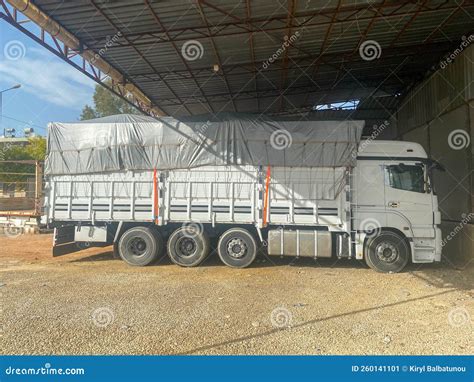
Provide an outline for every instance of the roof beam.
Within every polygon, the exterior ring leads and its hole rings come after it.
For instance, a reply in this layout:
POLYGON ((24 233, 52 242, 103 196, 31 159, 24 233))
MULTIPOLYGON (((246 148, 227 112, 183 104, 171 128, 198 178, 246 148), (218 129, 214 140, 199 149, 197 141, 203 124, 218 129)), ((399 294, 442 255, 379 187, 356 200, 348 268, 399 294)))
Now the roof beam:
MULTIPOLYGON (((285 105, 284 98, 284 89, 286 85, 288 75, 289 63, 288 64, 289 58, 289 51, 292 45, 289 45, 285 50, 284 55, 282 61, 282 68, 280 88, 280 102, 279 109, 281 112, 285 105)), ((295 13, 296 3, 297 0, 288 0, 288 8, 287 27, 286 32, 283 43, 290 41, 290 37, 292 33, 292 28, 294 13, 295 13)))
MULTIPOLYGON (((236 113, 237 109, 235 103, 232 96, 232 91, 225 73, 219 53, 216 47, 214 39, 211 37, 210 39, 217 62, 219 69, 222 73, 222 77, 228 91, 231 96, 232 104, 234 110, 236 113)), ((201 5, 201 1, 199 0, 197 2, 197 10, 200 15, 202 20, 206 27, 209 36, 211 35, 211 31, 207 20, 204 12, 201 5)))
POLYGON ((469 1, 467 0, 463 0, 443 22, 433 31, 427 36, 423 42, 424 44, 430 42, 435 36, 438 32, 442 30, 442 28, 450 22, 457 14, 461 9, 471 4, 465 4, 469 1))
MULTIPOLYGON (((358 50, 360 46, 365 40, 373 26, 375 25, 375 21, 377 20, 378 10, 377 8, 376 8, 372 10, 374 13, 369 23, 359 39, 359 40, 353 51, 349 54, 348 58, 345 58, 342 60, 340 68, 335 80, 334 79, 333 87, 335 87, 340 79, 341 74, 342 75, 344 67, 344 62, 348 60, 351 60, 352 58, 358 50)), ((385 4, 387 0, 384 0, 380 5, 382 8, 385 4)))
POLYGON ((153 103, 151 99, 146 95, 126 76, 94 51, 88 50, 83 41, 82 41, 46 14, 34 4, 28 1, 22 0, 7 0, 14 10, 12 15, 2 0, 0 0, 2 7, 6 10, 6 14, 2 18, 53 53, 98 83, 112 91, 144 112, 153 115, 166 115, 166 112, 153 103), (22 26, 18 20, 18 11, 33 22, 39 27, 41 37, 39 37, 22 26), (64 50, 60 49, 54 49, 45 41, 45 33, 48 33, 54 40, 56 44, 58 39, 64 44, 64 50), (96 68, 104 75, 112 79, 113 83, 115 84, 113 89, 104 84, 103 80, 97 73, 94 68, 96 68), (71 60, 74 55, 80 55, 82 58, 82 66, 71 60), (87 71, 87 65, 91 68, 92 74, 87 71), (128 99, 126 95, 131 95, 133 102, 128 99))
MULTIPOLYGON (((167 82, 162 79, 161 76, 150 62, 143 53, 139 51, 136 47, 132 45, 132 47, 134 50, 149 67, 153 70, 155 74, 159 76, 159 77, 162 82, 175 97, 180 101, 180 97, 176 93, 167 83, 167 82)), ((120 30, 115 24, 102 10, 95 2, 94 0, 89 0, 90 3, 96 10, 109 24, 116 32, 121 34, 124 39, 130 43, 130 41, 124 36, 120 30)), ((183 102, 183 106, 190 115, 192 114, 188 107, 183 102)))
MULTIPOLYGON (((255 91, 257 95, 257 110, 260 111, 260 99, 258 96, 258 80, 257 76, 259 72, 257 69, 255 61, 255 54, 253 33, 253 28, 250 27, 251 31, 250 30, 249 43, 249 47, 254 76, 253 81, 254 81, 255 91)), ((247 20, 251 20, 251 7, 250 0, 246 0, 246 12, 247 20)))
MULTIPOLYGON (((409 56, 418 56, 421 54, 442 54, 452 49, 454 43, 446 42, 441 43, 432 43, 421 46, 417 45, 413 45, 401 47, 394 47, 390 49, 384 49, 384 55, 379 59, 381 65, 384 60, 409 56)), ((350 59, 344 60, 344 56, 351 53, 352 49, 350 51, 337 53, 328 53, 321 56, 317 54, 305 56, 296 56, 291 59, 296 64, 303 70, 314 66, 314 59, 319 59, 321 63, 329 67, 336 68, 342 61, 347 64, 354 63, 359 63, 369 67, 370 63, 365 62, 360 56, 355 55, 350 59)), ((250 61, 237 63, 223 64, 223 68, 225 69, 227 76, 238 75, 254 72, 254 65, 260 66, 267 61, 250 61)), ((164 77, 168 75, 174 75, 189 79, 187 70, 169 70, 158 73, 164 77)), ((212 68, 206 66, 193 68, 194 75, 213 75, 212 68)), ((272 66, 267 69, 267 71, 280 71, 282 58, 279 58, 273 62, 272 66)), ((132 72, 131 75, 135 76, 152 76, 155 72, 132 72)))
POLYGON ((423 0, 419 5, 416 11, 410 18, 408 21, 402 28, 397 35, 391 42, 388 47, 392 48, 395 44, 401 37, 406 31, 418 16, 427 2, 429 0, 423 0))
MULTIPOLYGON (((194 82, 197 88, 206 100, 207 105, 209 112, 214 113, 214 109, 211 103, 208 99, 194 75, 192 70, 189 65, 187 60, 183 56, 174 41, 170 40, 171 43, 176 53, 179 57, 181 61, 185 66, 190 75, 194 82)), ((145 5, 153 17, 160 27, 163 33, 169 38, 169 35, 166 29, 161 20, 156 13, 153 8, 150 4, 148 0, 144 0, 145 5)), ((164 80, 163 76, 160 77, 164 80)))
MULTIPOLYGON (((268 33, 272 32, 283 31, 287 29, 285 25, 274 27, 266 27, 267 23, 260 25, 252 19, 238 19, 231 22, 223 22, 214 28, 209 36, 206 26, 174 27, 166 29, 169 37, 154 30, 145 32, 125 34, 124 35, 131 43, 122 43, 118 42, 111 47, 126 47, 132 44, 136 46, 167 43, 171 41, 178 42, 188 41, 190 39, 196 39, 245 35, 251 32, 254 34, 259 33, 268 33), (196 35, 190 36, 193 31, 196 35), (235 29, 228 31, 231 28, 235 29)), ((323 27, 333 24, 334 26, 353 22, 355 21, 360 22, 370 21, 375 17, 378 19, 389 19, 412 15, 414 12, 400 11, 405 6, 413 3, 402 2, 402 4, 397 6, 394 11, 388 14, 378 14, 374 16, 357 18, 351 15, 342 20, 336 19, 325 22, 318 21, 313 23, 301 22, 295 22, 292 27, 295 29, 300 28, 323 27)), ((92 47, 102 47, 109 36, 102 36, 91 39, 83 37, 84 43, 92 47)), ((459 5, 451 6, 447 6, 442 8, 438 7, 431 9, 424 9, 422 14, 430 14, 436 12, 447 12, 461 9, 459 5)), ((377 9, 393 8, 395 3, 390 3, 383 6, 379 5, 377 9)), ((359 8, 357 13, 370 9, 367 5, 359 8)), ((345 12, 348 7, 341 7, 341 12, 345 12)), ((295 12, 294 21, 299 17, 295 12)), ((465 7, 473 6, 473 4, 465 4, 465 7)), ((315 12, 314 15, 320 15, 320 12, 315 12)), ((324 15, 334 15, 332 13, 324 15)))
MULTIPOLYGON (((366 77, 361 81, 352 79, 342 82, 337 91, 358 91, 370 93, 380 85, 381 79, 387 79, 387 77, 382 75, 375 75, 370 78, 366 77), (360 87, 362 81, 364 87, 360 87)), ((327 91, 332 90, 332 80, 325 83, 321 83, 319 87, 313 84, 309 84, 294 86, 288 89, 286 93, 289 96, 300 95, 305 96, 308 92, 315 93, 331 94, 327 91)), ((395 91, 399 91, 406 83, 412 79, 414 74, 419 71, 408 71, 399 77, 405 78, 407 82, 401 84, 399 78, 394 78, 385 81, 385 87, 378 90, 385 95, 390 94, 395 91)), ((255 99, 257 95, 254 90, 243 90, 233 96, 234 99, 239 101, 244 100, 250 100, 255 99)), ((274 97, 279 98, 280 94, 279 88, 268 88, 264 89, 260 89, 258 96, 263 98, 274 97)), ((208 96, 215 102, 225 102, 230 100, 230 95, 226 92, 216 93, 208 96)), ((192 104, 201 102, 194 95, 184 96, 185 101, 192 104)), ((166 105, 170 101, 172 105, 176 104, 174 98, 161 99, 166 105)))

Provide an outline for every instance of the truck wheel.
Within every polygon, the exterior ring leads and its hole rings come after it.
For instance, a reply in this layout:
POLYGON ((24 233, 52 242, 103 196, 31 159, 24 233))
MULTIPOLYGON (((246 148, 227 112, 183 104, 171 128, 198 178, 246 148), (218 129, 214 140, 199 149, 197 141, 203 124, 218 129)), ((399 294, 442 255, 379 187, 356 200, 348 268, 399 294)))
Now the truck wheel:
POLYGON ((180 227, 172 233, 169 238, 167 247, 169 256, 173 263, 186 267, 191 267, 199 265, 207 256, 210 248, 208 235, 202 230, 190 230, 186 227, 180 227))
POLYGON ((399 235, 393 232, 387 231, 383 231, 383 232, 374 237, 369 239, 366 244, 365 259, 367 265, 371 268, 379 272, 386 273, 396 273, 401 271, 405 267, 409 260, 410 250, 407 241, 399 235))
POLYGON ((145 266, 150 264, 156 260, 163 252, 163 241, 159 232, 154 229, 146 227, 133 227, 126 231, 121 237, 118 243, 118 252, 121 258, 130 265, 137 266, 145 266))
POLYGON ((219 256, 223 263, 230 267, 241 268, 249 266, 255 259, 257 252, 257 245, 254 236, 244 229, 238 228, 233 228, 226 231, 219 239, 217 247, 219 256))

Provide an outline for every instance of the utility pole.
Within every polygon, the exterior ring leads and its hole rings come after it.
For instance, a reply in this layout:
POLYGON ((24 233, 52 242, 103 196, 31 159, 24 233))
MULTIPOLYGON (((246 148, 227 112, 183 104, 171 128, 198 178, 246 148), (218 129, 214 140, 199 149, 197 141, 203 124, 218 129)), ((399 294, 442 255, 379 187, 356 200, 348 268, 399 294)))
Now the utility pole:
POLYGON ((3 136, 6 137, 6 131, 4 127, 3 126, 3 93, 7 91, 17 89, 21 87, 21 84, 17 84, 12 87, 1 91, 0 92, 0 127, 3 128, 3 136))

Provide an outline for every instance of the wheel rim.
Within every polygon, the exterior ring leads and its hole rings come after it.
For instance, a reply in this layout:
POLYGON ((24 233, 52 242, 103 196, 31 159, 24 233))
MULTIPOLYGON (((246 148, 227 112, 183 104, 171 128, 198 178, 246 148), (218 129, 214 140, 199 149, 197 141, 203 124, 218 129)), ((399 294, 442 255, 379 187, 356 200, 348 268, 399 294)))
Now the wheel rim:
POLYGON ((387 242, 383 242, 378 245, 377 246, 375 251, 378 258, 380 260, 387 263, 393 263, 399 256, 399 254, 397 248, 391 243, 387 242))
POLYGON ((248 250, 248 249, 247 245, 245 241, 239 238, 234 238, 230 240, 229 241, 227 245, 227 252, 232 258, 239 259, 243 257, 247 254, 248 250))
POLYGON ((175 246, 176 252, 180 257, 184 257, 186 258, 192 256, 196 253, 198 246, 195 239, 190 237, 184 236, 178 239, 175 246))
POLYGON ((148 247, 146 241, 142 238, 138 237, 131 239, 129 246, 130 253, 134 256, 138 257, 143 256, 146 252, 148 247))

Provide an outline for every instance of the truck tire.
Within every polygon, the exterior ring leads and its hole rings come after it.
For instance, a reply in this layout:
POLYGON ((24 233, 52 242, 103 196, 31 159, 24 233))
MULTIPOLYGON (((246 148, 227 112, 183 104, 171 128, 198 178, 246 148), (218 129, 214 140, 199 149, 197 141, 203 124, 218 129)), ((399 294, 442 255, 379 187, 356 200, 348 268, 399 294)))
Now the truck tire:
POLYGON ((232 228, 223 233, 219 239, 217 247, 219 256, 223 263, 230 267, 239 268, 248 267, 255 259, 257 252, 257 244, 253 235, 247 230, 240 228, 232 228))
POLYGON ((367 265, 378 272, 387 273, 395 273, 399 272, 407 265, 410 254, 410 249, 406 239, 397 233, 389 231, 382 231, 381 233, 374 237, 368 239, 365 250, 365 260, 367 265))
POLYGON ((145 266, 150 264, 156 260, 163 252, 163 241, 159 232, 153 228, 143 227, 134 227, 127 230, 121 237, 118 243, 118 252, 120 257, 129 264, 135 266, 145 266))
POLYGON ((191 231, 185 226, 177 229, 170 235, 167 246, 168 254, 172 262, 183 267, 191 267, 199 265, 208 255, 210 246, 208 236, 204 230, 191 231))

